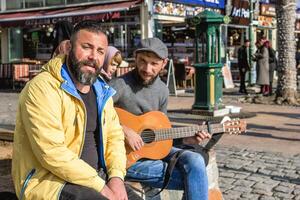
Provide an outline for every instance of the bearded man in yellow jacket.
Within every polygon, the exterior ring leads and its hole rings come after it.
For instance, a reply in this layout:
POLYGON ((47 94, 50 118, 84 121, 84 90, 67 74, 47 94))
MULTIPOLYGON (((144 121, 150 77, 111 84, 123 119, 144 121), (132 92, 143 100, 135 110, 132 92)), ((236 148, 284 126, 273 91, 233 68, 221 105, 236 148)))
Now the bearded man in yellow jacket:
POLYGON ((126 157, 124 143, 124 136, 116 113, 113 107, 112 95, 116 92, 104 82, 99 76, 108 44, 106 35, 101 31, 100 24, 94 21, 83 21, 75 26, 70 42, 71 49, 67 56, 61 55, 49 61, 43 68, 42 72, 27 84, 20 95, 14 137, 12 172, 16 193, 19 199, 77 199, 130 199, 128 191, 123 182, 126 171, 126 157))

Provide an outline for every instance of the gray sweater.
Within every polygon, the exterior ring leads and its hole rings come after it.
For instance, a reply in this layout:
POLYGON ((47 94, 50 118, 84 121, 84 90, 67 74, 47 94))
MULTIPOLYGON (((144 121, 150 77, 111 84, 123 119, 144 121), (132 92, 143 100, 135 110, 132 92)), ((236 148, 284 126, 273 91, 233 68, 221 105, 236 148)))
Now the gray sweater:
POLYGON ((166 84, 161 81, 160 77, 157 77, 151 85, 144 86, 140 83, 136 77, 136 70, 133 70, 128 73, 120 77, 114 79, 109 82, 109 85, 114 88, 117 92, 113 97, 114 102, 115 106, 123 109, 131 113, 136 115, 140 115, 150 111, 159 111, 167 113, 167 107, 169 92, 166 84))

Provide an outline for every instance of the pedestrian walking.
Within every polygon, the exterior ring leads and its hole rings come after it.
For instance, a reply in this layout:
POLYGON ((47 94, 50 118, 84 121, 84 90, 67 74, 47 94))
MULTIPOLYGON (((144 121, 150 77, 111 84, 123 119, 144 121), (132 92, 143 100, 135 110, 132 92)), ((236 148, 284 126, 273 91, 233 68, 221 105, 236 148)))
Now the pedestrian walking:
POLYGON ((259 40, 256 44, 258 49, 257 50, 254 56, 254 59, 257 63, 257 84, 261 86, 261 90, 260 93, 264 95, 268 95, 269 93, 269 86, 270 82, 269 73, 269 53, 268 49, 264 46, 263 40, 259 40))
POLYGON ((245 40, 244 45, 241 46, 238 50, 238 65, 240 77, 240 87, 239 92, 241 93, 248 94, 246 88, 245 82, 246 74, 250 69, 249 58, 249 50, 250 42, 249 40, 245 40))
POLYGON ((269 89, 269 95, 272 95, 273 93, 272 86, 273 84, 274 72, 277 68, 277 64, 276 51, 272 48, 272 44, 268 41, 267 40, 264 44, 264 46, 268 49, 269 55, 269 86, 268 91, 269 89))

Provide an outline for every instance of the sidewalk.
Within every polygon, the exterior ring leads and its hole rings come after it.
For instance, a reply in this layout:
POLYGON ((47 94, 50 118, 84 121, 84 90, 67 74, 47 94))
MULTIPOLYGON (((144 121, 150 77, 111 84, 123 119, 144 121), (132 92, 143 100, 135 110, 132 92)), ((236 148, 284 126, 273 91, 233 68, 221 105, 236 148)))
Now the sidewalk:
MULTIPOLYGON (((236 90, 233 90, 224 95, 223 102, 227 105, 233 105, 242 107, 241 111, 255 113, 256 117, 247 118, 245 119, 247 123, 247 130, 246 134, 240 135, 224 135, 218 145, 222 146, 244 148, 261 151, 276 152, 280 152, 284 154, 291 155, 300 154, 300 107, 284 106, 257 104, 240 103, 239 101, 243 96, 237 94, 236 90)), ((173 112, 169 112, 169 116, 173 124, 187 125, 200 124, 197 120, 197 116, 189 114, 182 115, 176 114, 183 110, 186 111, 190 110, 194 102, 194 98, 193 94, 183 94, 176 97, 170 95, 168 109, 173 112)))

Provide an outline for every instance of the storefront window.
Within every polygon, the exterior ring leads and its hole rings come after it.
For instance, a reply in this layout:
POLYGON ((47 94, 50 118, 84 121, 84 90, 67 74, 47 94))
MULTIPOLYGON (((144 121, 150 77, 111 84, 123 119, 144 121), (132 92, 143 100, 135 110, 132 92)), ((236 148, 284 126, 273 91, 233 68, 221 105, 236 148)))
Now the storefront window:
POLYGON ((6 0, 6 9, 9 10, 19 9, 23 8, 23 0, 13 0, 15 1, 10 0, 6 0))
POLYGON ((228 27, 228 37, 227 41, 228 53, 227 51, 230 60, 236 60, 237 58, 237 51, 240 46, 243 45, 244 40, 247 38, 248 34, 247 30, 246 28, 228 27))
POLYGON ((42 60, 47 60, 51 58, 51 55, 53 47, 52 42, 53 44, 53 36, 49 30, 50 30, 50 28, 45 26, 44 28, 40 28, 24 29, 23 32, 23 38, 24 54, 24 58, 42 60))
POLYGON ((30 8, 43 7, 43 1, 45 0, 25 0, 25 8, 30 8))
POLYGON ((64 5, 65 4, 65 0, 46 0, 46 6, 51 6, 60 5, 64 5))
POLYGON ((87 0, 67 0, 67 4, 71 4, 80 3, 84 3, 89 1, 87 0))
POLYGON ((20 28, 10 28, 9 31, 9 61, 17 61, 21 59, 23 51, 22 52, 23 47, 22 36, 23 36, 22 29, 20 28))

